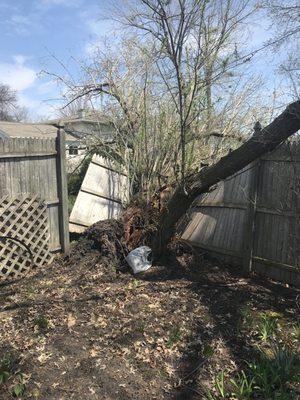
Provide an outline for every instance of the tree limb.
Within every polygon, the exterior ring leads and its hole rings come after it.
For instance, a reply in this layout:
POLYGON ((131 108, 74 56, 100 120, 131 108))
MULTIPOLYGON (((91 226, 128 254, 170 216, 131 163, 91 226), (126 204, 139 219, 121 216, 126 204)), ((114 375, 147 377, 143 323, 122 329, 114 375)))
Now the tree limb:
POLYGON ((272 122, 261 131, 260 135, 254 135, 240 147, 219 160, 218 162, 202 170, 186 179, 186 186, 187 194, 180 186, 175 192, 169 201, 165 210, 161 216, 158 235, 154 239, 153 249, 160 255, 175 232, 177 222, 188 209, 196 197, 208 191, 210 187, 239 171, 258 158, 267 153, 273 150, 300 129, 300 100, 292 103, 272 122))

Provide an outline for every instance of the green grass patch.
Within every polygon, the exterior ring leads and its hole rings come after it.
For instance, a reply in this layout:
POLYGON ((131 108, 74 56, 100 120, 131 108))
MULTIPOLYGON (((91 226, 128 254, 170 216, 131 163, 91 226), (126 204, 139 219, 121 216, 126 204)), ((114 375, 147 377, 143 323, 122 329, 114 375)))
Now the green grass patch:
POLYGON ((182 333, 180 328, 178 327, 173 327, 169 333, 169 337, 167 341, 166 346, 167 348, 171 348, 180 341, 181 337, 182 337, 182 333))

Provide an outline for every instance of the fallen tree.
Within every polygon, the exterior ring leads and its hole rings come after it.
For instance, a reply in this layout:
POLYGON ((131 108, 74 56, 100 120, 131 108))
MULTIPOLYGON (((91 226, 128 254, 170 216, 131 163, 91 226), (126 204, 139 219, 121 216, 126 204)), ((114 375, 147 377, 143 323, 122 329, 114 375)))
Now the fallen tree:
POLYGON ((273 150, 300 129, 300 101, 296 101, 288 106, 276 119, 263 129, 257 129, 250 139, 237 149, 210 166, 201 170, 197 173, 187 177, 184 187, 178 187, 173 194, 161 214, 159 220, 159 229, 153 240, 152 246, 157 256, 161 254, 172 237, 175 233, 177 224, 179 220, 189 208, 196 197, 206 192, 214 185, 244 168, 249 164, 263 155, 273 150))
POLYGON ((216 163, 202 169, 198 172, 186 177, 185 184, 177 187, 166 204, 157 206, 154 199, 149 203, 132 202, 122 215, 122 223, 116 224, 115 220, 100 221, 86 231, 86 237, 94 243, 94 247, 100 250, 100 254, 107 253, 113 257, 108 260, 110 265, 114 259, 114 265, 121 265, 128 252, 141 245, 148 245, 152 248, 156 258, 162 255, 176 232, 177 224, 190 207, 193 201, 200 195, 210 190, 212 186, 241 170, 249 164, 277 147, 300 129, 300 100, 291 104, 271 123, 263 129, 255 129, 254 134, 244 144, 221 159, 216 163))

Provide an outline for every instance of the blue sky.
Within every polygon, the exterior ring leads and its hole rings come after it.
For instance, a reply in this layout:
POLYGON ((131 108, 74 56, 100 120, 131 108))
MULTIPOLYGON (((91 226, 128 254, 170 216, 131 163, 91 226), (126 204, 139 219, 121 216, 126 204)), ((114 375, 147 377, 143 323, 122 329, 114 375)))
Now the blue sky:
MULTIPOLYGON (((28 108, 32 119, 55 116, 59 93, 59 89, 54 81, 46 77, 41 77, 39 71, 45 70, 61 74, 61 66, 54 60, 53 55, 67 66, 72 73, 76 74, 76 64, 73 59, 85 59, 89 54, 90 45, 106 35, 111 33, 113 24, 102 19, 103 12, 109 0, 0 0, 0 80, 18 91, 21 104, 28 108)), ((249 35, 249 48, 259 47, 270 35, 270 21, 263 17, 259 21, 253 19, 249 35)), ((275 63, 273 57, 263 61, 256 57, 255 70, 269 78, 273 72, 275 63)))
POLYGON ((0 80, 18 91, 21 104, 28 106, 32 119, 41 116, 52 116, 55 112, 52 108, 57 105, 56 101, 47 101, 59 97, 59 91, 54 81, 39 76, 39 72, 43 69, 58 73, 62 70, 58 63, 54 61, 52 54, 74 72, 75 64, 72 60, 86 57, 91 43, 108 33, 111 29, 109 23, 101 18, 105 0, 0 0, 0 80))

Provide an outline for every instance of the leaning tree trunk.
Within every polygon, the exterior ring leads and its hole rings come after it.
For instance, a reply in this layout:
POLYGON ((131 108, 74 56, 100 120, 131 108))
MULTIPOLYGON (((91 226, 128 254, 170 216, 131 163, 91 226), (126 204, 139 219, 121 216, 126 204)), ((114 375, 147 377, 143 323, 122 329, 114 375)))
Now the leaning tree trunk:
POLYGON ((175 232, 177 223, 182 216, 188 209, 197 196, 208 191, 210 187, 222 180, 232 175, 266 153, 271 151, 300 129, 300 101, 296 101, 288 106, 283 113, 278 116, 275 120, 263 129, 254 135, 240 147, 226 156, 222 158, 216 163, 187 178, 185 184, 185 192, 182 187, 177 189, 170 199, 164 211, 161 216, 159 226, 159 231, 153 241, 153 248, 156 255, 160 255, 175 232))

